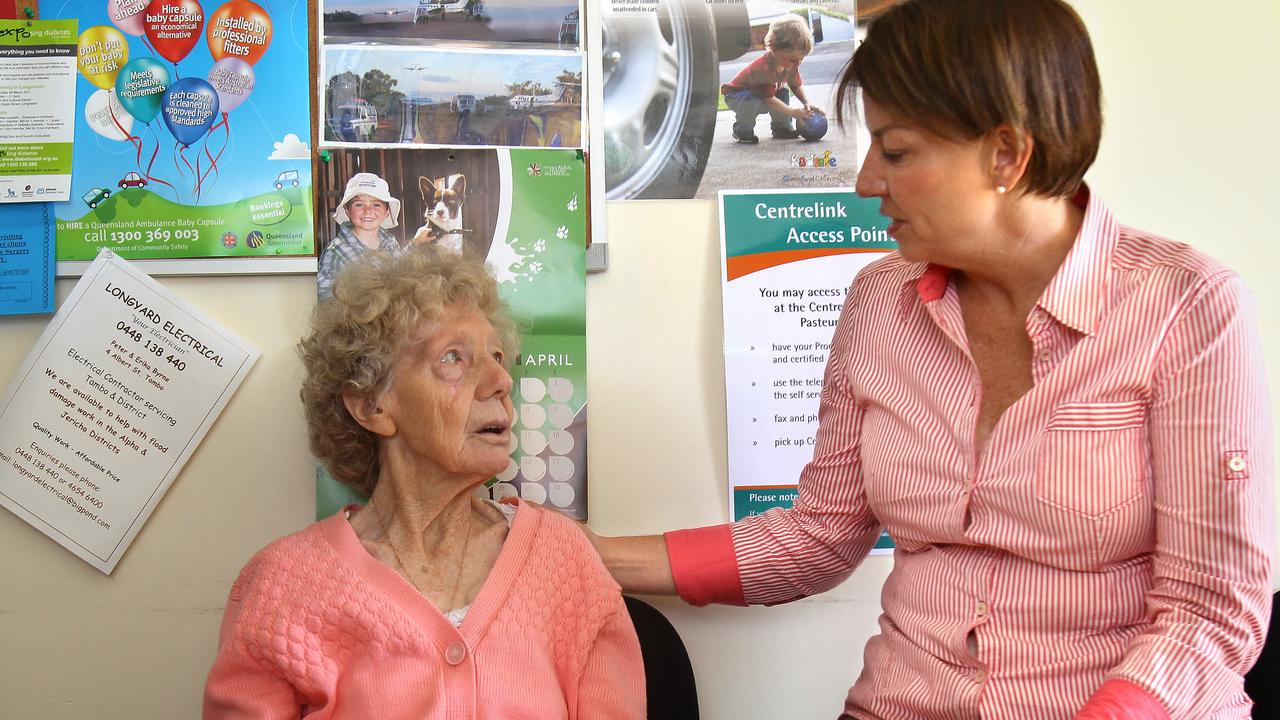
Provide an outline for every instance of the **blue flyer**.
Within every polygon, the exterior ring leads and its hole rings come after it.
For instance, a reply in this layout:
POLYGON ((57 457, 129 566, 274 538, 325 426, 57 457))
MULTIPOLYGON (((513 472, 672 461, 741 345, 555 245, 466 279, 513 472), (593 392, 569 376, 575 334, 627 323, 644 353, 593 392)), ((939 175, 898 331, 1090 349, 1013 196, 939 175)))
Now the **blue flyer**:
POLYGON ((17 203, 6 205, 0 213, 0 314, 8 315, 15 314, 48 313, 54 311, 54 246, 53 219, 48 203, 17 203))

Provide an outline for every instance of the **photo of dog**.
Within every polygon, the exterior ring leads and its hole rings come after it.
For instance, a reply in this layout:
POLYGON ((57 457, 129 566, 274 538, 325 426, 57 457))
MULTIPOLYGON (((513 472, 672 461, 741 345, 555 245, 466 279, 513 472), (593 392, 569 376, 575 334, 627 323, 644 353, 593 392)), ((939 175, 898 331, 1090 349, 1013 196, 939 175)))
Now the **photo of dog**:
POLYGON ((462 209, 466 199, 466 177, 459 173, 435 179, 419 176, 419 186, 424 208, 424 224, 418 228, 411 241, 415 244, 435 243, 455 252, 462 252, 465 235, 469 231, 463 228, 462 209))
MULTIPOLYGON (((399 225, 383 231, 393 235, 401 247, 431 243, 437 243, 450 250, 486 257, 498 232, 500 209, 506 201, 498 152, 490 149, 384 149, 331 148, 331 162, 325 164, 318 183, 320 189, 318 211, 330 217, 339 210, 348 180, 357 173, 372 173, 387 181, 389 194, 400 201, 399 225)), ((321 255, 336 236, 340 222, 320 224, 317 235, 321 255)))

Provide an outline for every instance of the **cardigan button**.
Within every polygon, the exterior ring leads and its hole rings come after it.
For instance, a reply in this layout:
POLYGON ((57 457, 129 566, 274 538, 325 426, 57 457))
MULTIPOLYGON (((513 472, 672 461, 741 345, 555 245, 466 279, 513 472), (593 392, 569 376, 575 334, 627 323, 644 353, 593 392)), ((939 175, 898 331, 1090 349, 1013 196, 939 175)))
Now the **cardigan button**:
POLYGON ((445 659, 448 664, 455 666, 461 663, 466 658, 466 647, 460 642, 455 642, 449 644, 445 652, 445 659))

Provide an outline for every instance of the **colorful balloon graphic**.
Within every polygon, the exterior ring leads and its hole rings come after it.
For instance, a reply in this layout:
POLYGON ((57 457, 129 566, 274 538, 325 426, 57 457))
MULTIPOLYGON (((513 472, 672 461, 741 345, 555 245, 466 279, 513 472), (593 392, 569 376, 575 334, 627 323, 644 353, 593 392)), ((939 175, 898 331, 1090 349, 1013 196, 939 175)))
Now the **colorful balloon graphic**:
POLYGON ((77 51, 77 65, 79 70, 89 82, 102 89, 107 90, 111 89, 121 68, 128 61, 128 47, 124 35, 114 27, 102 25, 87 28, 79 35, 77 51))
POLYGON ((129 61, 121 70, 115 85, 116 95, 120 103, 129 114, 143 123, 149 123, 160 113, 163 93, 172 82, 172 77, 167 67, 162 63, 152 58, 144 57, 129 61))
POLYGON ((255 72, 250 64, 242 60, 234 58, 225 58, 216 62, 210 70, 208 80, 218 93, 220 112, 229 113, 241 105, 249 96, 255 87, 256 79, 255 72))
POLYGON ((219 111, 218 93, 204 78, 186 77, 178 80, 170 85, 163 94, 161 103, 164 122, 174 137, 181 145, 190 146, 208 131, 219 111))
POLYGON ((265 52, 270 43, 272 34, 272 24, 270 16, 258 5, 248 0, 231 0, 216 10, 210 18, 207 30, 207 41, 212 57, 216 60, 227 58, 241 59, 252 65, 258 61, 265 52))
POLYGON ((204 16, 202 6, 195 0, 151 0, 144 13, 143 27, 147 38, 151 40, 156 52, 175 65, 189 54, 198 41, 204 24, 204 16))
POLYGON ((129 139, 134 121, 134 117, 127 113, 112 91, 100 89, 94 92, 86 102, 84 111, 86 122, 93 131, 111 141, 125 141, 129 139))
POLYGON ((147 0, 107 0, 108 17, 120 30, 134 36, 141 36, 144 32, 143 22, 144 14, 148 4, 147 0))

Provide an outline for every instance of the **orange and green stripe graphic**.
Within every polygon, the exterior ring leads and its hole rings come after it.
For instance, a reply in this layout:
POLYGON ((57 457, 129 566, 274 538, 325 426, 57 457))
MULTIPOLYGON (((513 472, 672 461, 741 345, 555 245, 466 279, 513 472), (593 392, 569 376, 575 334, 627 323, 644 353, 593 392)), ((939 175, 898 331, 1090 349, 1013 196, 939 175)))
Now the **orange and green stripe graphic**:
POLYGON ((888 220, 878 213, 878 200, 861 198, 848 189, 794 193, 761 192, 724 195, 722 207, 726 248, 726 274, 729 281, 769 268, 818 257, 863 252, 881 252, 895 248, 896 244, 887 234, 888 220))

